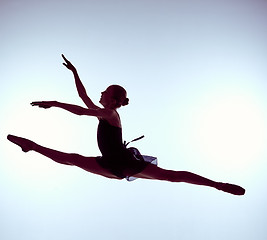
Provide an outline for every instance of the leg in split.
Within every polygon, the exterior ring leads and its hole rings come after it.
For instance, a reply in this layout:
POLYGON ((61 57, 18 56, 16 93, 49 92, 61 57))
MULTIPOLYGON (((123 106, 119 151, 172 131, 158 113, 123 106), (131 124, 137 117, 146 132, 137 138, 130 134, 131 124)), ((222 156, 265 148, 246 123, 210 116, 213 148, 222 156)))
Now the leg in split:
MULTIPOLYGON (((24 152, 32 150, 41 154, 51 159, 56 162, 67 165, 72 165, 77 166, 89 172, 110 178, 118 178, 105 169, 104 169, 97 163, 96 158, 92 157, 85 157, 78 154, 70 153, 66 153, 44 147, 37 144, 30 140, 10 135, 8 135, 8 140, 21 147, 24 152)), ((181 182, 212 187, 232 194, 239 195, 244 195, 246 190, 239 186, 233 184, 217 182, 211 180, 193 173, 185 171, 176 171, 163 169, 153 164, 149 164, 141 173, 134 175, 134 177, 148 179, 163 180, 173 182, 181 182)))
POLYGON ((119 179, 105 169, 102 168, 97 162, 95 157, 87 157, 74 153, 66 153, 55 150, 41 146, 30 140, 24 138, 18 137, 12 135, 8 135, 8 140, 21 147, 24 152, 33 151, 37 152, 49 158, 58 163, 66 165, 70 165, 79 167, 89 172, 100 175, 105 177, 119 179))
POLYGON ((155 165, 151 164, 149 164, 142 172, 135 175, 133 177, 148 179, 162 180, 166 181, 175 182, 182 182, 199 185, 207 186, 215 188, 232 194, 239 195, 244 195, 246 190, 239 186, 232 184, 217 182, 193 173, 185 171, 176 171, 163 169, 155 165))

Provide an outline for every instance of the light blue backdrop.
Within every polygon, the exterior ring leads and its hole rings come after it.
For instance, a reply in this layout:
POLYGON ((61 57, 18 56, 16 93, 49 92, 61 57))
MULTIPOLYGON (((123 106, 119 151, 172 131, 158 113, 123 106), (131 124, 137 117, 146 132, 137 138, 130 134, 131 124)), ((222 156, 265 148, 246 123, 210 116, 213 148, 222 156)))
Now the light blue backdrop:
POLYGON ((0 3, 1 36, 0 55, 1 88, 0 143, 0 223, 1 227, 0 238, 4 240, 20 240, 127 239, 170 239, 265 240, 267 236, 266 223, 266 179, 267 110, 266 91, 267 37, 266 32, 267 2, 263 0, 205 0, 201 1, 195 0, 130 0, 86 0, 49 0, 43 1, 5 0, 0 3), (98 103, 101 90, 114 83, 123 85, 128 91, 130 105, 120 110, 123 126, 124 139, 129 140, 144 134, 145 138, 134 144, 144 154, 158 156, 160 167, 191 171, 215 180, 239 184, 247 189, 246 196, 238 197, 204 187, 155 181, 137 180, 131 183, 102 178, 73 167, 59 165, 35 153, 24 154, 19 148, 5 140, 9 133, 29 138, 45 146, 68 152, 75 152, 89 156, 99 156, 96 141, 97 119, 75 116, 58 109, 45 110, 31 107, 30 102, 38 100, 54 100, 83 105, 76 92, 72 75, 62 64, 61 53, 65 54, 77 68, 90 97, 98 103))

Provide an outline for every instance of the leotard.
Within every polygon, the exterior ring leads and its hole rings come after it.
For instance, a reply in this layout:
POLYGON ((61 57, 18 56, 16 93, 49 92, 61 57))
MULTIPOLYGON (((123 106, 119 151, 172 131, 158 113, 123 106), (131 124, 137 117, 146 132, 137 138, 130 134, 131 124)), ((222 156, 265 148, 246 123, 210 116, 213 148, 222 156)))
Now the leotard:
POLYGON ((108 170, 113 174, 121 179, 129 177, 134 175, 144 170, 149 163, 145 161, 143 157, 137 150, 134 154, 130 147, 129 149, 124 146, 122 139, 122 130, 120 127, 116 127, 109 124, 106 120, 100 119, 97 132, 97 138, 98 146, 102 155, 101 157, 97 157, 96 159, 99 165, 104 168, 108 170))

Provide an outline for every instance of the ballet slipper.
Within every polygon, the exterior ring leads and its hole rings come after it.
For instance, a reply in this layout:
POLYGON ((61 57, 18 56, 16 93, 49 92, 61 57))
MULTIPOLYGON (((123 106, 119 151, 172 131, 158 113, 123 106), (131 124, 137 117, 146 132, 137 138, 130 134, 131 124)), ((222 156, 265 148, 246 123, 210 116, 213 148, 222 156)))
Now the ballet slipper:
POLYGON ((27 152, 31 150, 33 150, 33 148, 34 142, 31 141, 27 139, 19 137, 12 135, 8 135, 7 138, 8 140, 17 145, 20 146, 23 152, 27 152))
POLYGON ((231 194, 238 195, 244 195, 245 193, 245 189, 237 185, 226 183, 218 183, 216 187, 217 189, 231 194))

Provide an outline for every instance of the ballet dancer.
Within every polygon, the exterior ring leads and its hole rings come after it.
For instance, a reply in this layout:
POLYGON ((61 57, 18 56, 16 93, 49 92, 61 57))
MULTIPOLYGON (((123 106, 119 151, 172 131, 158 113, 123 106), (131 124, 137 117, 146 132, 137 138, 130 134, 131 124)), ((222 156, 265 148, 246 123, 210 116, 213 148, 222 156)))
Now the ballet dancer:
POLYGON ((120 117, 116 110, 122 106, 128 105, 129 101, 126 90, 122 87, 118 85, 111 85, 106 90, 101 93, 100 103, 102 107, 95 105, 89 97, 79 77, 77 70, 69 60, 62 54, 64 61, 63 65, 73 73, 77 90, 80 97, 87 107, 85 107, 54 101, 40 101, 32 102, 31 105, 46 109, 55 107, 63 109, 77 115, 84 115, 97 117, 99 121, 97 135, 97 142, 102 156, 98 157, 88 157, 73 153, 68 153, 62 152, 42 146, 30 140, 12 135, 7 136, 8 140, 21 147, 22 151, 26 152, 30 151, 34 151, 47 157, 58 163, 67 165, 76 166, 89 172, 113 179, 125 179, 129 180, 131 177, 144 179, 170 181, 171 182, 182 182, 211 187, 235 195, 244 195, 246 190, 237 185, 227 183, 217 182, 187 171, 177 171, 164 169, 151 162, 156 158, 141 155, 136 148, 128 148, 122 139, 122 127, 120 117))

